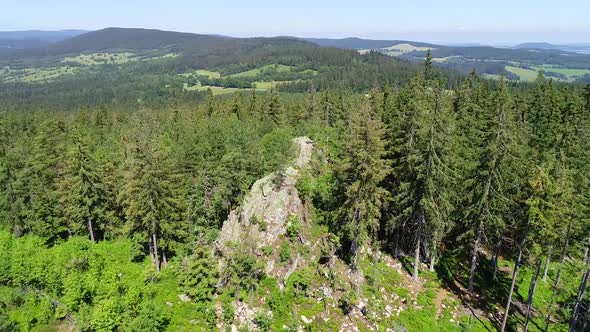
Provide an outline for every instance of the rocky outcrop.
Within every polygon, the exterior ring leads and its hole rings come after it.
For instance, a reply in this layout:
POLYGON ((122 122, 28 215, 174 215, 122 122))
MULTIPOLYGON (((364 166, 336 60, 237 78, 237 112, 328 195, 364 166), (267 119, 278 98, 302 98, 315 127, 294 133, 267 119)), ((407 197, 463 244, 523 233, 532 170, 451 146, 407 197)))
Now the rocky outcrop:
POLYGON ((292 214, 297 216, 301 219, 303 215, 303 205, 295 186, 300 169, 306 166, 310 161, 313 149, 313 141, 306 137, 300 137, 292 140, 299 150, 297 157, 292 166, 287 167, 283 172, 276 172, 268 175, 254 183, 251 190, 245 198, 241 206, 233 210, 223 225, 216 243, 216 251, 223 256, 229 242, 239 243, 245 239, 250 239, 259 248, 276 243, 280 236, 286 232, 286 225, 288 217, 292 214))

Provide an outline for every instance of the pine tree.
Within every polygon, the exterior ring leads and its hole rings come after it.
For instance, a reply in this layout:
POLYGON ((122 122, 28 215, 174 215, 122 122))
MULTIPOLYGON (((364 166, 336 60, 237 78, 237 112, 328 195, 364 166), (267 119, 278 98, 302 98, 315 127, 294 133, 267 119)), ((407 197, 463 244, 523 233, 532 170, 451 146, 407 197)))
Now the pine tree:
POLYGON ((366 102, 361 109, 352 110, 347 130, 345 156, 340 176, 344 194, 344 200, 340 212, 340 229, 344 240, 350 243, 350 253, 352 266, 356 268, 358 248, 374 238, 379 228, 379 223, 382 205, 387 196, 387 191, 380 186, 387 172, 387 162, 384 158, 385 153, 383 136, 385 131, 378 115, 366 102))

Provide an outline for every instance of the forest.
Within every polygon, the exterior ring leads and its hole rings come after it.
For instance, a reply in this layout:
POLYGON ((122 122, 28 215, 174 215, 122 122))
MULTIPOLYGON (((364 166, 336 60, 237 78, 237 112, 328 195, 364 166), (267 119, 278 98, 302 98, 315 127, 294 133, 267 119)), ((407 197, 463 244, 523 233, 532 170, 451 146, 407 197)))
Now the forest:
MULTIPOLYGON (((379 54, 360 55, 348 51, 307 47, 272 51, 263 57, 244 56, 241 67, 260 63, 305 64, 321 73, 307 81, 287 83, 265 93, 250 89, 217 96, 210 91, 193 92, 178 87, 177 78, 164 78, 169 65, 155 65, 151 74, 130 81, 131 72, 117 71, 116 87, 103 86, 100 80, 70 81, 48 85, 4 84, 0 103, 0 331, 60 331, 67 327, 82 331, 191 331, 195 330, 330 331, 354 324, 359 330, 422 331, 583 331, 590 327, 590 296, 586 293, 590 264, 590 86, 558 83, 540 73, 532 85, 485 79, 474 72, 464 76, 434 67, 429 52, 423 65, 404 64, 379 54), (245 238, 219 245, 225 221, 251 197, 258 179, 272 173, 271 191, 279 192, 294 171, 287 168, 298 155, 292 139, 307 136, 315 147, 308 165, 300 167, 293 189, 301 199, 303 216, 289 215, 274 247, 245 238), (289 273, 275 277, 264 268, 270 259, 289 273), (138 103, 137 92, 144 85, 160 91, 138 103), (397 315, 391 313, 391 303, 399 304, 397 315)), ((274 224, 255 215, 245 222, 263 234, 274 224)), ((202 57, 229 73, 242 71, 210 54, 202 57)))

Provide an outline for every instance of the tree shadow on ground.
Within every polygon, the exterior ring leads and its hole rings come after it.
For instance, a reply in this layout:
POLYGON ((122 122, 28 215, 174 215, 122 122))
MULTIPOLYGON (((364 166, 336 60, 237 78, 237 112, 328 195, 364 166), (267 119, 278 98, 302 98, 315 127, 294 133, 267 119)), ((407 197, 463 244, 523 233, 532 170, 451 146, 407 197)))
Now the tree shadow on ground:
MULTIPOLYGON (((503 317, 503 310, 506 304, 511 284, 512 272, 512 268, 508 269, 498 269, 495 280, 493 277, 493 262, 482 254, 479 258, 479 263, 474 280, 474 291, 472 295, 467 289, 469 266, 458 262, 469 262, 469 258, 452 254, 441 257, 440 261, 437 267, 437 273, 443 284, 447 289, 455 294, 471 311, 477 319, 481 320, 480 316, 484 313, 494 313, 490 320, 498 329, 500 327, 503 317)), ((523 323, 522 314, 524 313, 523 296, 519 293, 517 288, 515 288, 512 301, 511 312, 517 311, 522 315, 510 315, 507 324, 507 331, 516 331, 518 326, 523 323)))

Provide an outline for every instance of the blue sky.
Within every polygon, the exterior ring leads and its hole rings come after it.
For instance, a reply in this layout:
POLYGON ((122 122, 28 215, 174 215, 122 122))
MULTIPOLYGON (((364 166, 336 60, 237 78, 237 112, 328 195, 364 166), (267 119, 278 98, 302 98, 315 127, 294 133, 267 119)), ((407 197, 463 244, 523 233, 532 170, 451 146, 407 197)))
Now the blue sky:
POLYGON ((93 30, 112 26, 153 28, 200 33, 224 34, 235 36, 264 36, 291 35, 307 37, 340 37, 355 36, 377 39, 406 39, 433 42, 460 43, 492 43, 497 44, 530 41, 569 42, 590 42, 590 0, 448 0, 444 1, 426 0, 397 1, 393 0, 357 1, 342 0, 338 1, 302 0, 282 1, 278 0, 238 1, 216 0, 103 0, 99 1, 75 0, 0 0, 0 30, 17 30, 38 29, 51 30, 76 28, 93 30))

